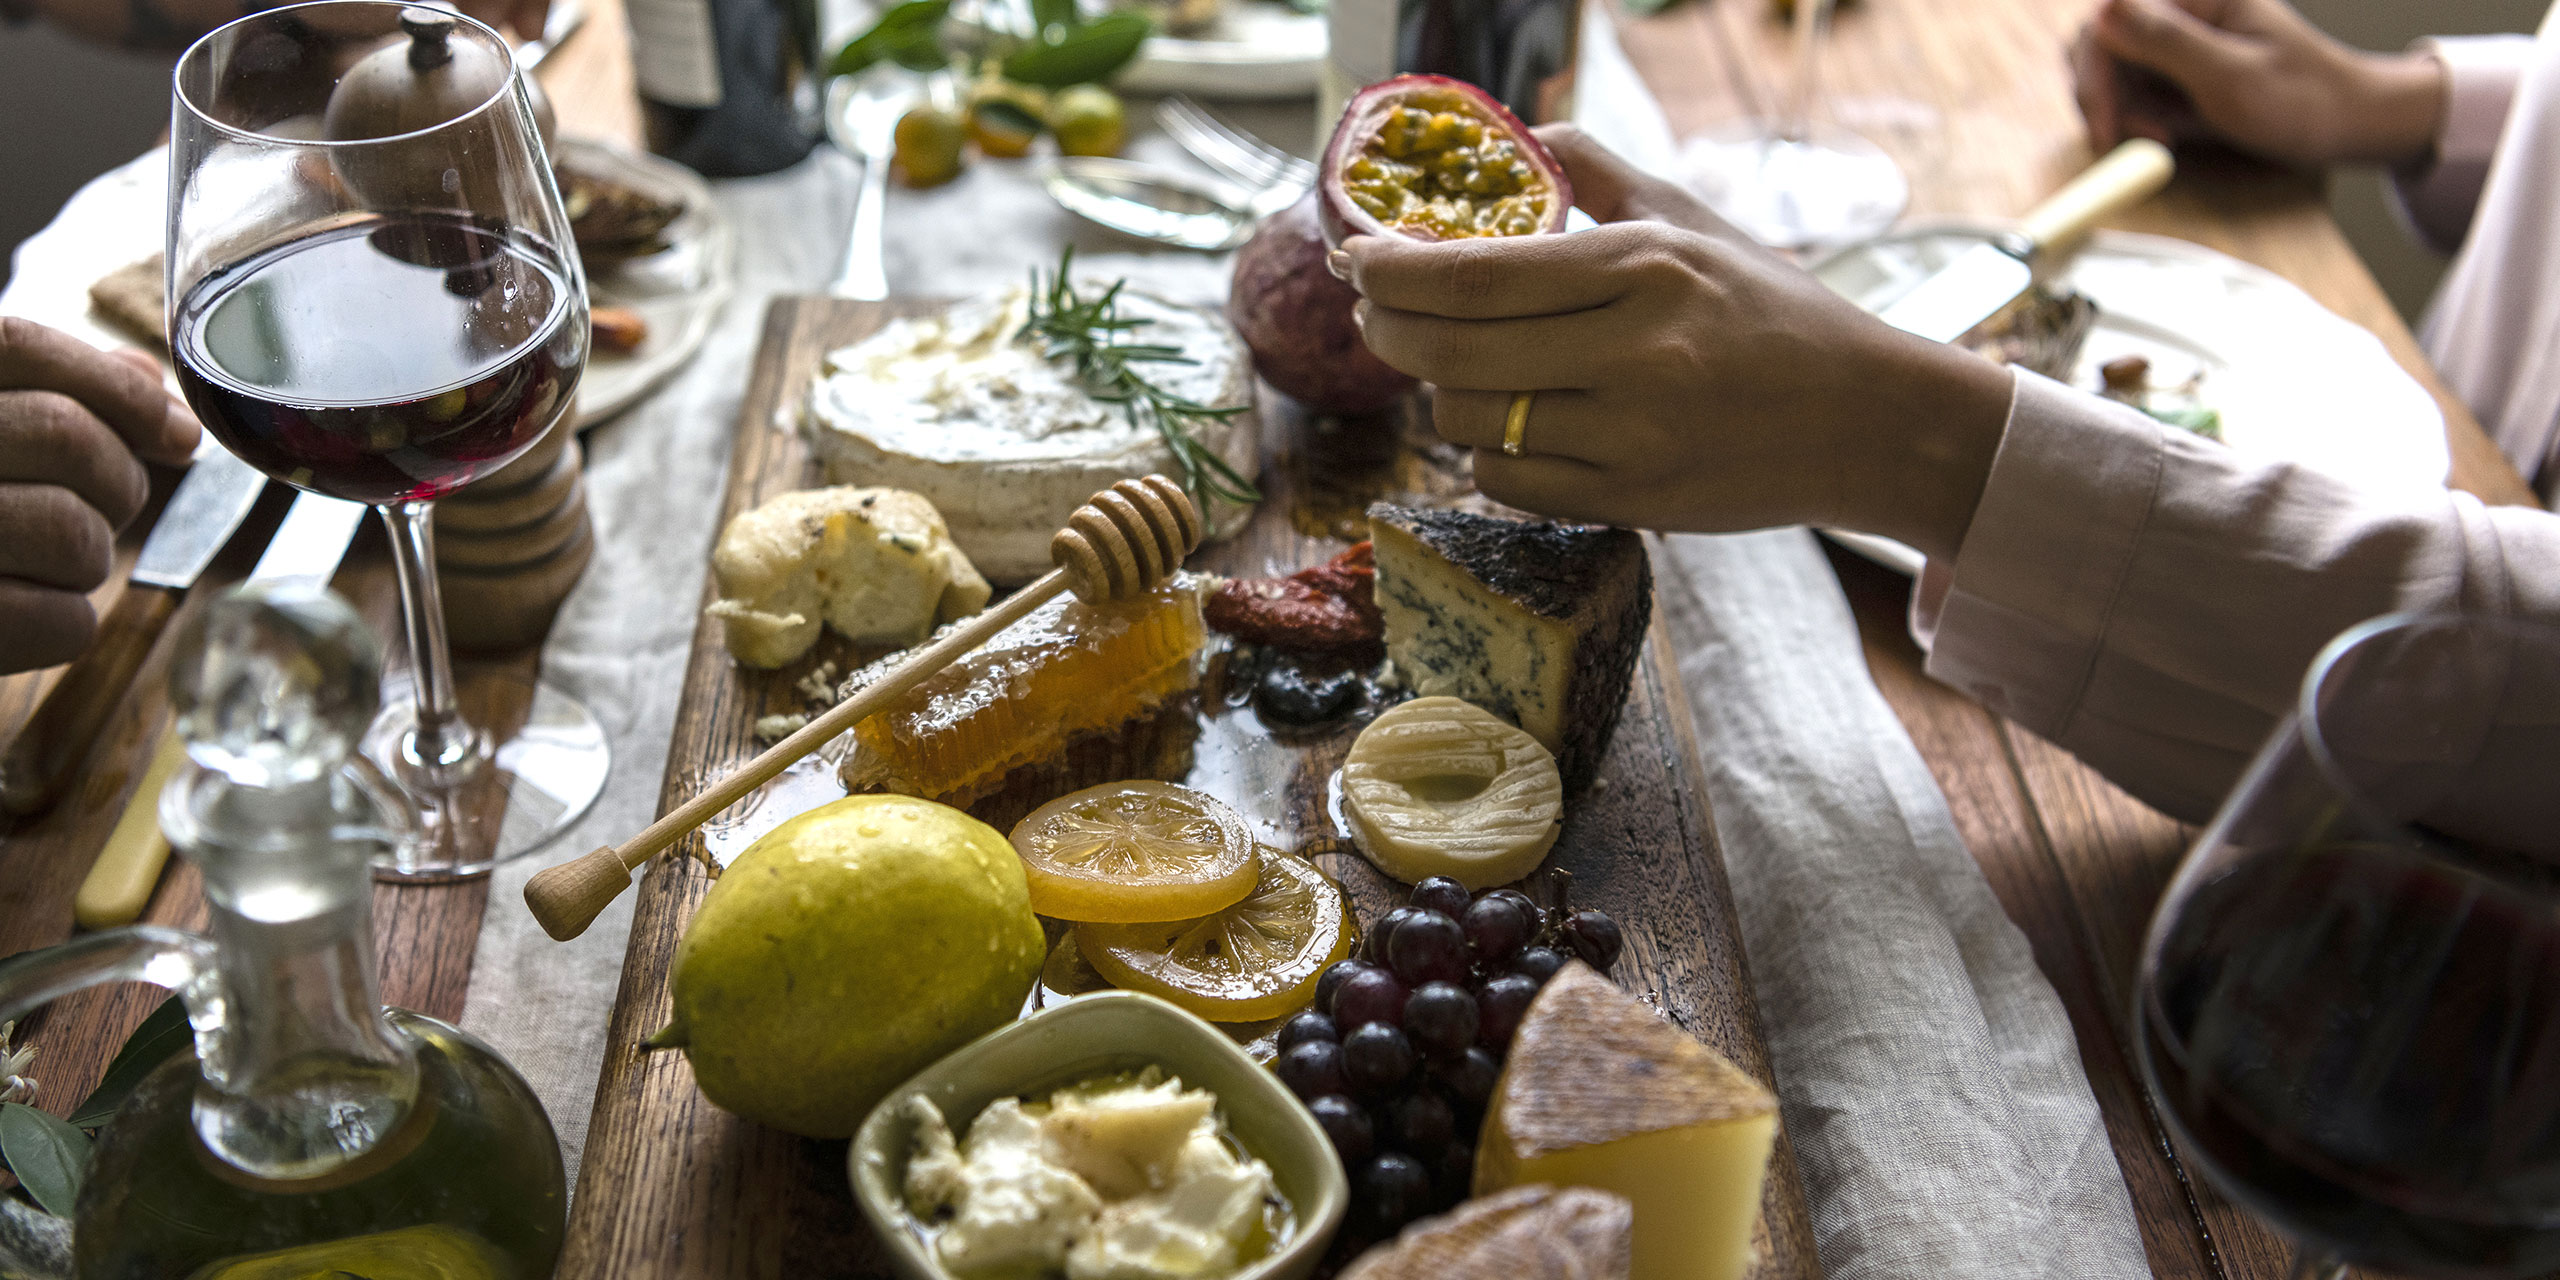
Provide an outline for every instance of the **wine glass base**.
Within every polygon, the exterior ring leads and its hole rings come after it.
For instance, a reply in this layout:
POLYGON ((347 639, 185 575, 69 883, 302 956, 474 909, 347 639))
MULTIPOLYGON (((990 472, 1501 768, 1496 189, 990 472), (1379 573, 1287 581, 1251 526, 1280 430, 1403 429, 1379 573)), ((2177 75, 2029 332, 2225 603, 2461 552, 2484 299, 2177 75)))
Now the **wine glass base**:
POLYGON ((1680 153, 1687 184, 1727 221, 1762 244, 1785 250, 1862 241, 1887 230, 1908 204, 1910 187, 1898 164, 1876 144, 1855 133, 1824 125, 1812 125, 1801 138, 1785 138, 1768 122, 1741 119, 1690 136, 1680 153))
POLYGON ((587 812, 608 777, 612 753, 603 731, 586 707, 565 693, 513 670, 467 667, 456 672, 457 700, 475 741, 456 747, 451 765, 421 760, 415 744, 415 698, 405 675, 385 680, 386 705, 360 746, 365 756, 407 792, 417 809, 417 839, 374 861, 376 879, 407 882, 444 882, 485 876, 496 864, 541 849, 587 812))

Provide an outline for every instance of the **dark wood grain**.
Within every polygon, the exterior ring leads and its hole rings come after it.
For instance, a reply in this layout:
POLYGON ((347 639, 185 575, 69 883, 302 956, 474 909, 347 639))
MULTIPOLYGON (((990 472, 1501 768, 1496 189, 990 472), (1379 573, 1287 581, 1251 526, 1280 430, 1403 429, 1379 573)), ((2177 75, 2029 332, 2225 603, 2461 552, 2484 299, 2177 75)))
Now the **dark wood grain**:
MULTIPOLYGON (((882 1275, 886 1266, 857 1218, 843 1166, 845 1143, 797 1139, 726 1115, 702 1099, 680 1054, 642 1052, 637 1044, 670 1017, 665 970, 709 879, 698 834, 644 877, 585 1151, 562 1277, 605 1277, 882 1275)), ((1765 1081, 1771 1078, 1680 688, 1658 623, 1601 773, 1604 783, 1572 807, 1554 859, 1574 873, 1573 900, 1609 911, 1627 927, 1628 947, 1617 974, 1640 997, 1765 1081)), ((798 439, 773 427, 775 408, 796 398, 823 353, 865 334, 904 305, 787 298, 773 305, 745 399, 723 516, 818 479, 798 439)), ((663 813, 757 749, 749 728, 756 715, 797 706, 796 671, 750 672, 728 659, 715 623, 698 627, 659 807, 663 813)), ((1289 749, 1270 747, 1273 807, 1244 802, 1266 820, 1276 812, 1289 844, 1345 883, 1366 919, 1381 913, 1396 891, 1335 833, 1324 811, 1326 784, 1351 736, 1345 732, 1289 749)), ((1195 557, 1195 567, 1254 574, 1330 556, 1342 543, 1302 532, 1290 518, 1301 457, 1340 442, 1310 438, 1303 420, 1283 410, 1265 416, 1266 503, 1246 532, 1195 557)), ((1817 1276, 1820 1269, 1792 1155, 1782 1142, 1764 1208, 1762 1277, 1817 1276)))
POLYGON ((20 816, 39 815, 66 796, 110 716, 178 608, 183 591, 139 585, 129 587, 100 619, 91 646, 70 664, 0 758, 0 807, 20 816))

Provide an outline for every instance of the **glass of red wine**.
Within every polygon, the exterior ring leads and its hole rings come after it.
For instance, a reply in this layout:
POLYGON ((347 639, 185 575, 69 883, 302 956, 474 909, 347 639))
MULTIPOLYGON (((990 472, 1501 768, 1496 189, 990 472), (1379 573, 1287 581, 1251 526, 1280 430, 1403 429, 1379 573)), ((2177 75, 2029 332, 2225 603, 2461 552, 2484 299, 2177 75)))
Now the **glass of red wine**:
POLYGON ((2296 1241, 2296 1277, 2332 1280, 2349 1264, 2402 1275, 2497 1278, 2541 1275, 2560 1267, 2560 628, 2487 617, 2394 615, 2349 629, 2315 659, 2297 701, 2175 875, 2147 935, 2135 1012, 2138 1050, 2148 1084, 2186 1154, 2219 1189, 2296 1241))
POLYGON ((570 697, 499 668, 457 675, 448 656, 433 545, 434 500, 501 468, 563 424, 588 357, 590 320, 584 280, 552 171, 508 45, 494 30, 446 10, 364 0, 326 0, 263 11, 215 30, 188 50, 175 69, 166 265, 170 344, 185 396, 212 435, 251 465, 294 487, 373 505, 388 530, 410 648, 409 696, 395 696, 367 741, 367 753, 413 802, 419 833, 380 874, 393 879, 460 879, 538 846, 583 812, 603 783, 610 755, 596 721, 570 697))

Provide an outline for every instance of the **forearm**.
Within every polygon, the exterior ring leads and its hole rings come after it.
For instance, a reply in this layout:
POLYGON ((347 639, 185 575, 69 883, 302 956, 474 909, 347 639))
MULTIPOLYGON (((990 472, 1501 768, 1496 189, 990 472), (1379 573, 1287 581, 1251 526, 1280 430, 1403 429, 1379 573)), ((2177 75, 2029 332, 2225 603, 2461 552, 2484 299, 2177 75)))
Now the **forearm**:
POLYGON ((2343 74, 2349 87, 2340 94, 2341 111, 2332 158, 2338 162, 2395 165, 2419 162, 2433 150, 2448 102, 2446 68, 2440 60, 2423 52, 2384 54, 2353 52, 2343 74))
POLYGON ((1936 559, 1952 559, 1963 541, 1999 449, 2009 413, 2012 374, 1966 351, 1895 332, 1872 334, 1876 348, 1841 389, 1852 401, 1845 409, 1849 429, 1833 448, 1841 476, 1835 510, 1818 516, 1824 523, 1893 537, 1936 559))

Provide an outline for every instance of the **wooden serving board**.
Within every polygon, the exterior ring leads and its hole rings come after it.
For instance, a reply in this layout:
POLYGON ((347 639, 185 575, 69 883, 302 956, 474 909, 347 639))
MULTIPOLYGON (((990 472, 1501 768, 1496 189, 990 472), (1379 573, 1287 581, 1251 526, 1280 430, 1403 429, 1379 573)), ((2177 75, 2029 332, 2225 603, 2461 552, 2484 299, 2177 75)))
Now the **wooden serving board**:
MULTIPOLYGON (((704 1101, 681 1054, 639 1048, 671 1015, 666 973, 681 934, 712 878, 698 833, 644 876, 583 1158, 561 1277, 587 1278, 888 1276, 886 1258, 861 1221, 849 1190, 845 1142, 804 1140, 739 1119, 704 1101)), ((1621 924, 1628 944, 1613 976, 1664 1014, 1766 1082, 1772 1077, 1700 774, 1687 708, 1659 613, 1597 785, 1573 801, 1552 859, 1573 873, 1573 902, 1606 910, 1621 924)), ((1448 489, 1430 477, 1463 476, 1463 464, 1444 449, 1436 461, 1373 444, 1428 427, 1367 427, 1359 440, 1318 429, 1290 406, 1264 406, 1265 502, 1245 531, 1194 556, 1193 568, 1258 575, 1320 562, 1345 544, 1309 531, 1331 528, 1357 494, 1307 502, 1308 489, 1338 486, 1344 470, 1365 468, 1391 487, 1448 489)), ((779 428, 825 354, 927 304, 785 297, 772 304, 741 412, 722 519, 779 493, 823 483, 797 435, 779 428)), ((750 728, 758 715, 805 708, 793 686, 822 655, 773 673, 742 668, 727 655, 716 622, 698 625, 662 788, 661 814, 759 749, 750 728)), ((1327 814, 1327 784, 1352 736, 1343 731, 1274 751, 1268 797, 1225 796, 1264 825, 1266 838, 1310 857, 1349 888, 1367 922, 1401 899, 1401 889, 1367 866, 1327 814)), ((1783 1136, 1772 1164, 1761 1227, 1759 1278, 1819 1277, 1820 1268, 1794 1159, 1783 1136)))

